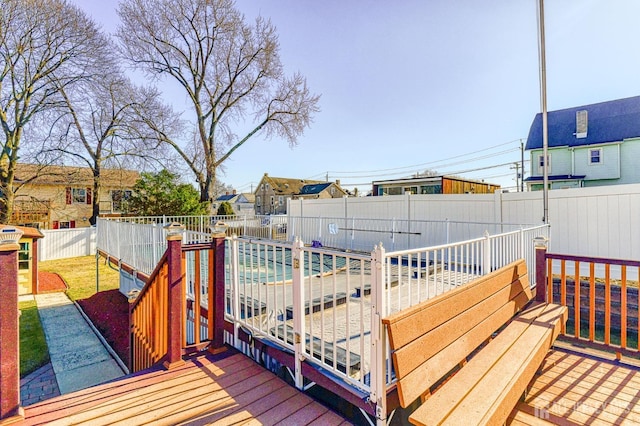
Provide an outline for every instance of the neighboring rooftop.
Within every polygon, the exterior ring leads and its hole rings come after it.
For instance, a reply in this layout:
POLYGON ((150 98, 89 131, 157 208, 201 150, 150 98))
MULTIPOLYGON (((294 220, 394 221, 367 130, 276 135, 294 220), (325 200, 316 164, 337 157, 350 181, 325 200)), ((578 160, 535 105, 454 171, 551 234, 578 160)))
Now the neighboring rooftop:
MULTIPOLYGON (((20 163, 16 165, 15 178, 17 182, 23 182, 30 181, 31 184, 44 185, 90 185, 93 181, 93 174, 90 168, 85 167, 67 166, 48 165, 26 164, 20 163)), ((140 176, 137 171, 121 169, 101 169, 102 186, 129 187, 133 187, 140 176)))
MULTIPOLYGON (((571 147, 616 142, 631 138, 640 137, 640 96, 627 98, 580 106, 548 112, 548 132, 549 138, 548 147, 556 147, 567 146, 571 147), (578 124, 579 119, 584 120, 578 124), (584 110, 587 113, 579 113, 584 110)), ((526 145, 526 150, 539 149, 543 147, 542 134, 542 114, 538 113, 535 117, 530 129, 526 145)))

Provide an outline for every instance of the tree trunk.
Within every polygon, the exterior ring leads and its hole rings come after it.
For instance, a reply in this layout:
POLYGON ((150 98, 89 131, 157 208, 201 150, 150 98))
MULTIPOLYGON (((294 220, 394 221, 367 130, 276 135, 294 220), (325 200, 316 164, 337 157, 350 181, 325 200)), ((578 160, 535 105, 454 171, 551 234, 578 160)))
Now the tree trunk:
POLYGON ((101 173, 101 166, 96 166, 93 171, 94 176, 93 177, 92 214, 89 220, 91 225, 96 225, 98 217, 100 213, 100 201, 102 188, 100 175, 101 173))
POLYGON ((0 203, 0 224, 10 224, 13 212, 15 195, 12 189, 12 185, 8 185, 5 181, 1 185, 3 194, 0 203))

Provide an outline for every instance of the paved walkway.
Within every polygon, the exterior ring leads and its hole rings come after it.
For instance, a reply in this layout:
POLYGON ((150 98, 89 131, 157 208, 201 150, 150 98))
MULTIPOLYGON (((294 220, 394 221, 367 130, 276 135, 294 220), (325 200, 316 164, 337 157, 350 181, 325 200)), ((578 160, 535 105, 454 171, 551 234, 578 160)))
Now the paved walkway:
MULTIPOLYGON (((122 370, 103 345, 72 301, 63 293, 51 293, 34 296, 35 298, 50 354, 52 371, 60 394, 65 394, 111 380, 124 375, 122 370)), ((24 379, 24 394, 21 380, 21 394, 28 398, 33 397, 35 402, 45 399, 44 395, 56 396, 48 386, 53 387, 51 372, 44 367, 37 371, 38 375, 33 374, 24 379), (30 393, 29 389, 36 390, 30 393)), ((23 400, 23 405, 27 405, 27 400, 23 400)))
POLYGON ((52 364, 48 363, 20 380, 20 400, 23 407, 31 405, 41 401, 49 399, 60 395, 59 389, 53 369, 52 364))

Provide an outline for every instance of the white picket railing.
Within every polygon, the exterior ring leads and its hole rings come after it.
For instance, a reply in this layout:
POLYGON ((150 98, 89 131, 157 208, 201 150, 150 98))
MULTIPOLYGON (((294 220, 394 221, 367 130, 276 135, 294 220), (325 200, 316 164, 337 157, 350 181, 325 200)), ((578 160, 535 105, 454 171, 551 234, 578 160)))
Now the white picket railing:
MULTIPOLYGON (((540 226, 446 245, 387 253, 381 245, 368 254, 358 253, 304 245, 300 240, 290 243, 233 238, 228 241, 227 270, 227 318, 236 325, 236 333, 229 341, 241 349, 237 331, 240 326, 255 337, 268 340, 297 354, 296 359, 316 364, 372 398, 385 391, 392 382, 389 364, 389 356, 380 320, 390 314, 457 287, 520 258, 530 259, 528 267, 533 272, 534 238, 548 235, 548 226, 540 226)), ((297 368, 293 375, 296 382, 302 383, 297 368)))

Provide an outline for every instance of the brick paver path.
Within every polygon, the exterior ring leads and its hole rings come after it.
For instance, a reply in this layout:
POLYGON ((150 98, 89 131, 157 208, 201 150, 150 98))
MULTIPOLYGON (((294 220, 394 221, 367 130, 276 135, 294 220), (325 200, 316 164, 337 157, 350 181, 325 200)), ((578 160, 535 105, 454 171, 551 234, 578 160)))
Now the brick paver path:
POLYGON ((20 380, 20 390, 21 406, 27 406, 60 395, 60 393, 52 365, 53 364, 49 363, 20 380))

